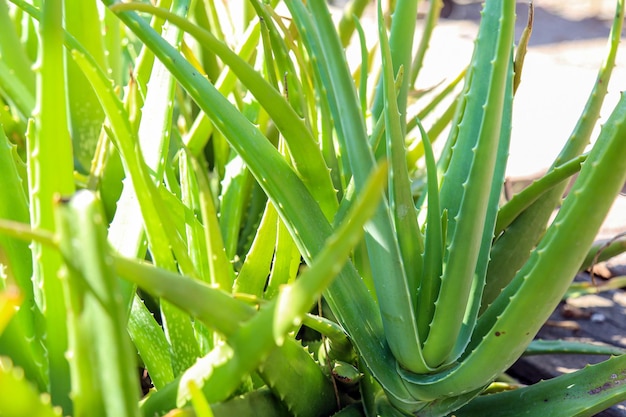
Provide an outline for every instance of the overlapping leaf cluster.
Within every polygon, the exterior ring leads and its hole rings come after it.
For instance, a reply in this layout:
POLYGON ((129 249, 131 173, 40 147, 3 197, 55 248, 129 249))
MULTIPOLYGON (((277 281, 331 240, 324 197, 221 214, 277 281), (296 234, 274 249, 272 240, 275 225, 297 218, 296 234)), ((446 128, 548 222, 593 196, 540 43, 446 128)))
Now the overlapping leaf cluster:
POLYGON ((518 87, 529 28, 515 51, 515 0, 486 0, 472 59, 466 72, 440 89, 415 100, 414 88, 441 5, 431 1, 420 43, 413 46, 418 2, 399 0, 388 11, 377 5, 377 45, 369 45, 359 18, 368 2, 352 0, 336 26, 324 0, 244 1, 239 9, 211 1, 161 0, 156 4, 57 0, 0 2, 0 96, 5 105, 0 111, 0 266, 0 415, 210 415, 380 416, 507 415, 512 410, 544 415, 588 415, 626 398, 626 358, 619 356, 566 377, 505 393, 480 394, 521 355, 566 291, 588 253, 602 221, 626 179, 626 99, 621 98, 589 153, 584 154, 605 96, 620 37, 625 2, 617 0, 608 53, 577 126, 546 176, 502 206, 500 198, 509 147, 514 90, 518 87), (154 388, 140 404, 138 368, 147 370, 154 388), (360 50, 360 62, 347 63, 345 47, 360 50), (432 144, 450 124, 441 152, 435 154, 432 144), (580 172, 565 201, 561 200, 567 181, 580 172))

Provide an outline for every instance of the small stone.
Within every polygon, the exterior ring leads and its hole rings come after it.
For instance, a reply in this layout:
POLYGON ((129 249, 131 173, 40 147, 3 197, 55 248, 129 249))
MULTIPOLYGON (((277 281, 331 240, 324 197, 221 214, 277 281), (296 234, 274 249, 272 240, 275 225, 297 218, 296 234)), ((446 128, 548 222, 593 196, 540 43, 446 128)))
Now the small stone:
POLYGON ((592 322, 601 323, 605 321, 606 320, 606 316, 604 314, 600 313, 595 313, 591 315, 591 320, 592 322))

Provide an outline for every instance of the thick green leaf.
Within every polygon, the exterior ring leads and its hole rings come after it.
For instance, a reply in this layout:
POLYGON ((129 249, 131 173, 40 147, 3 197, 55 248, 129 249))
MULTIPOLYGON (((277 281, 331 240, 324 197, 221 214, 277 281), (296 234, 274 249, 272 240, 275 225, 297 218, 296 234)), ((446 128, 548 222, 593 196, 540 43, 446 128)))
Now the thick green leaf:
POLYGON ((21 417, 25 416, 40 417, 59 417, 63 415, 58 408, 53 408, 48 397, 42 396, 24 377, 22 372, 19 368, 15 368, 9 359, 5 357, 0 357, 0 414, 6 417, 21 417))
POLYGON ((126 329, 126 306, 120 295, 119 284, 112 267, 112 261, 107 240, 103 213, 99 202, 93 193, 82 190, 68 201, 60 201, 56 210, 61 250, 67 269, 64 284, 65 297, 67 301, 69 345, 72 353, 69 357, 72 374, 72 397, 76 415, 121 416, 138 416, 139 387, 136 372, 135 353, 126 329))
POLYGON ((564 375, 523 388, 479 397, 453 414, 459 417, 481 417, 487 415, 497 417, 539 416, 574 417, 593 416, 613 404, 626 400, 626 355, 622 355, 596 365, 589 366, 576 372, 564 375))

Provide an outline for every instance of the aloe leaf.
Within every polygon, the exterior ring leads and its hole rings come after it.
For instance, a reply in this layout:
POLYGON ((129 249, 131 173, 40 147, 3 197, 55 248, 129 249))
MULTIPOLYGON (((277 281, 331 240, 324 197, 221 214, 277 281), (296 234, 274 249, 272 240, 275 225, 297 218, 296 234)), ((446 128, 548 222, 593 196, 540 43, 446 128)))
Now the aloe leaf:
POLYGON ((159 297, 167 296, 171 302, 175 301, 182 308, 190 314, 224 335, 230 335, 238 328, 239 324, 250 318, 254 312, 254 308, 236 300, 222 290, 214 288, 199 280, 180 275, 174 272, 159 268, 147 263, 116 256, 114 262, 116 273, 122 278, 142 288, 159 297))
MULTIPOLYGON (((10 143, 3 129, 0 126, 0 187, 2 198, 0 198, 0 218, 28 224, 29 218, 28 200, 24 191, 23 180, 19 174, 17 165, 19 158, 16 152, 16 147, 10 143)), ((3 265, 9 261, 12 273, 25 299, 24 304, 28 309, 35 308, 35 304, 31 279, 32 269, 31 253, 27 242, 19 240, 0 234, 0 246, 8 259, 2 262, 3 265)))
POLYGON ((233 398, 225 402, 210 405, 215 417, 228 417, 232 416, 249 417, 255 417, 261 415, 280 417, 290 417, 292 416, 269 389, 259 389, 233 398))
MULTIPOLYGON (((364 223, 370 218, 377 206, 370 203, 381 196, 380 192, 386 178, 386 166, 383 165, 375 174, 355 203, 345 221, 341 224, 315 259, 310 269, 306 270, 294 283, 282 287, 280 294, 273 301, 268 303, 249 320, 237 327, 227 338, 227 342, 218 346, 186 371, 175 385, 155 393, 144 403, 144 412, 150 415, 168 404, 175 394, 177 407, 189 401, 187 382, 192 381, 202 388, 209 401, 221 401, 233 392, 243 376, 259 366, 262 360, 276 347, 281 347, 285 341, 286 334, 300 324, 304 316, 341 269, 353 247, 359 241, 364 223)), ((174 297, 172 293, 164 294, 168 299, 189 310, 187 297, 174 297)), ((180 277, 177 285, 197 285, 193 281, 180 277)), ((152 286, 159 286, 159 282, 153 280, 152 286)), ((206 325, 215 325, 213 319, 206 325)))
POLYGON ((486 415, 502 417, 509 416, 530 415, 573 416, 577 417, 592 416, 605 409, 611 405, 626 400, 626 355, 621 355, 596 365, 592 365, 578 371, 564 375, 526 387, 500 393, 478 397, 466 406, 455 412, 456 416, 463 417, 482 416, 486 415), (516 404, 515 408, 510 406, 516 404))
POLYGON ((332 383, 324 373, 308 351, 297 343, 284 343, 280 349, 274 349, 259 367, 259 373, 261 377, 276 396, 280 399, 293 416, 304 417, 315 417, 325 415, 331 415, 338 407, 332 383), (315 397, 315 406, 312 406, 311 396, 315 397), (301 383, 306 380, 306 384, 301 383))
POLYGON ((192 382, 188 385, 191 392, 191 402, 194 412, 197 417, 214 417, 210 406, 204 397, 201 390, 192 382))
MULTIPOLYGON (((167 132, 171 130, 172 106, 175 85, 171 76, 159 62, 152 66, 152 72, 148 74, 150 82, 159 87, 149 89, 145 102, 139 126, 138 137, 139 146, 144 159, 152 174, 155 183, 160 181, 163 177, 164 155, 168 149, 169 137, 167 132)), ((128 256, 137 256, 141 243, 145 239, 141 217, 141 206, 133 186, 130 180, 125 180, 125 185, 119 200, 115 216, 111 224, 109 235, 110 241, 115 248, 128 256)), ((173 44, 179 44, 182 34, 175 27, 163 28, 165 38, 173 44)), ((177 2, 179 8, 184 9, 186 2, 177 2)), ((140 64, 142 68, 147 67, 145 59, 140 64)), ((147 71, 138 68, 138 73, 142 74, 147 71)))
MULTIPOLYGON (((32 97, 35 95, 35 75, 31 68, 32 63, 25 50, 22 46, 19 34, 15 25, 10 16, 10 12, 6 0, 0 1, 0 25, 3 29, 3 35, 0 41, 0 54, 2 57, 2 61, 7 67, 12 69, 20 84, 25 89, 25 93, 32 97)), ((29 113, 24 115, 29 117, 29 113)))
MULTIPOLYGON (((48 377, 45 373, 45 349, 35 326, 43 321, 42 312, 36 304, 31 280, 32 274, 32 257, 29 245, 32 239, 32 231, 28 226, 29 215, 27 202, 22 181, 17 171, 16 163, 19 158, 15 151, 15 147, 8 142, 4 130, 0 128, 0 189, 7 193, 0 200, 0 266, 3 270, 3 276, 0 280, 0 311, 0 354, 10 357, 16 366, 20 367, 28 379, 35 384, 42 392, 46 390, 48 377), (2 230, 1 224, 7 225, 8 230, 2 230)), ((51 234, 46 234, 48 243, 53 240, 51 234)))
POLYGON ((422 338, 426 339, 429 331, 429 327, 436 307, 436 301, 442 273, 442 261, 444 246, 444 235, 442 227, 442 215, 439 198, 439 187, 434 154, 428 136, 418 121, 418 126, 422 133, 422 141, 424 145, 425 159, 427 169, 428 203, 427 221, 425 241, 425 247, 423 252, 424 264, 419 287, 418 303, 416 309, 416 318, 422 338))
MULTIPOLYGON (((428 370, 414 354, 415 347, 419 345, 416 325, 413 319, 412 295, 409 289, 397 241, 394 234, 386 202, 382 202, 366 230, 366 239, 368 251, 372 264, 372 272, 387 339, 394 355, 402 365, 411 369, 428 370)), ((372 151, 368 146, 367 137, 353 81, 348 69, 344 54, 334 29, 327 7, 323 2, 316 0, 308 4, 310 11, 315 17, 314 22, 320 40, 311 46, 319 49, 312 52, 325 58, 326 66, 326 90, 332 92, 328 96, 335 100, 335 105, 331 107, 341 146, 348 157, 357 193, 375 166, 372 151)), ((287 5, 291 8, 295 18, 302 19, 302 25, 309 19, 298 3, 289 1, 287 5)))
POLYGON ((594 243, 590 249, 581 266, 581 270, 585 270, 594 265, 594 263, 603 262, 626 251, 626 234, 621 234, 613 238, 606 240, 601 240, 594 243))
MULTIPOLYGON (((263 50, 266 55, 265 63, 268 76, 274 78, 272 82, 276 89, 278 86, 278 79, 281 79, 285 96, 296 112, 302 117, 306 117, 306 100, 303 94, 303 89, 300 83, 300 76, 289 56, 290 50, 288 49, 294 45, 287 39, 289 36, 287 29, 282 37, 278 30, 280 23, 280 19, 277 19, 268 5, 261 4, 260 0, 251 2, 259 18, 264 34, 264 45, 263 50)), ((292 51, 296 52, 295 48, 291 48, 292 51)), ((311 124, 308 120, 306 124, 311 124)))
POLYGON ((181 269, 192 275, 196 274, 178 234, 173 228, 173 223, 166 212, 153 179, 147 169, 141 152, 137 152, 135 148, 137 139, 130 126, 127 112, 123 109, 122 104, 108 84, 107 79, 90 61, 88 57, 75 50, 72 55, 81 67, 92 84, 110 121, 114 133, 113 138, 125 164, 125 168, 128 172, 141 207, 142 217, 154 257, 170 265, 170 268, 174 270, 173 261, 171 253, 173 250, 181 269))
POLYGON ((521 82, 522 71, 529 40, 532 33, 534 18, 534 6, 532 0, 529 3, 529 8, 527 24, 523 31, 515 54, 514 65, 514 70, 513 91, 516 92, 521 82))
POLYGON ((220 288, 227 291, 231 289, 235 278, 233 269, 226 255, 222 234, 216 232, 220 229, 216 210, 210 188, 208 179, 197 160, 191 158, 192 166, 198 182, 201 215, 204 228, 204 237, 209 265, 210 281, 215 284, 220 288))
POLYGON ((361 58, 361 63, 359 69, 359 73, 358 84, 359 82, 358 93, 363 117, 365 118, 367 114, 367 85, 369 73, 368 67, 369 65, 369 54, 366 41, 365 32, 360 22, 356 16, 354 16, 354 22, 359 39, 361 58))
POLYGON ((296 277, 300 265, 301 257, 296 245, 282 221, 277 220, 276 229, 276 241, 275 245, 276 249, 273 258, 271 271, 267 281, 267 287, 265 291, 265 298, 270 299, 274 298, 279 292, 282 286, 293 281, 296 277))
MULTIPOLYGON (((28 334, 23 329, 28 326, 28 321, 32 321, 33 315, 27 306, 19 307, 23 302, 23 295, 14 284, 0 286, 0 363, 3 356, 8 356, 16 367, 20 368, 20 373, 42 393, 47 389, 47 376, 43 374, 42 364, 44 360, 44 351, 40 341, 34 337, 32 329, 28 329, 28 334)), ((0 259, 2 259, 2 251, 0 247, 0 259)), ((0 414, 3 411, 0 406, 0 414)))
POLYGON ((342 13, 342 15, 337 27, 337 31, 343 47, 347 47, 356 27, 354 18, 360 18, 362 15, 369 2, 366 0, 352 0, 347 2, 342 13))
POLYGON ((582 155, 552 169, 550 171, 517 194, 499 210, 494 234, 497 237, 513 222, 516 217, 523 213, 525 209, 529 207, 539 198, 553 187, 572 177, 575 173, 579 172, 583 164, 587 157, 587 153, 582 155))
POLYGON ((533 340, 528 346, 524 353, 525 356, 546 354, 583 354, 606 355, 621 355, 626 353, 626 349, 608 345, 601 345, 593 343, 571 340, 533 340))
POLYGON ((263 293, 266 283, 266 278, 270 274, 272 261, 275 249, 277 213, 272 204, 268 202, 253 242, 235 282, 233 289, 235 293, 244 293, 261 297, 263 293))
POLYGON ((616 107, 604 126, 571 192, 565 200, 559 213, 527 263, 479 319, 471 342, 461 364, 432 377, 411 376, 412 392, 417 396, 429 395, 433 398, 443 395, 454 387, 457 392, 469 391, 493 379, 517 359, 558 304, 578 269, 608 211, 626 179, 626 147, 621 139, 626 133, 626 96, 622 95, 616 107), (528 313, 532 311, 532 320, 528 319, 528 313), (546 275, 552 278, 546 282, 546 275))
MULTIPOLYGON (((555 187, 539 199, 513 222, 506 233, 494 244, 491 255, 492 260, 487 275, 487 281, 493 281, 495 276, 502 283, 510 282, 518 271, 528 259, 533 248, 543 234, 551 216, 555 208, 560 204, 566 183, 555 187)), ((616 10, 607 47, 607 54, 599 70, 597 78, 581 116, 561 152, 553 164, 553 168, 559 166, 576 157, 583 152, 588 143, 599 115, 605 97, 615 61, 624 19, 624 0, 619 0, 616 5, 616 10)))
POLYGON ((225 175, 221 185, 221 194, 219 223, 227 258, 231 260, 235 258, 241 226, 245 212, 253 181, 254 180, 241 157, 236 156, 228 162, 225 168, 225 175))
MULTIPOLYGON (((231 144, 242 156, 250 169, 275 205, 306 261, 310 261, 313 254, 318 253, 331 229, 329 224, 315 200, 272 145, 220 94, 205 80, 198 76, 194 69, 174 50, 151 33, 149 28, 134 14, 126 12, 119 14, 120 18, 141 37, 143 41, 157 53, 172 73, 213 121, 218 129, 224 131, 231 144)), ((375 369, 379 380, 395 399, 403 404, 412 404, 416 401, 409 397, 405 387, 396 373, 392 371, 395 363, 390 351, 383 342, 382 324, 376 312, 376 307, 364 284, 352 265, 348 264, 342 273, 340 279, 334 281, 325 295, 336 314, 353 338, 368 367, 375 369)))
MULTIPOLYGON (((421 277, 422 259, 419 254, 423 252, 423 244, 417 220, 417 213, 410 186, 405 145, 405 139, 402 126, 400 110, 397 104, 390 46, 382 19, 382 11, 379 4, 378 17, 379 35, 382 59, 383 83, 386 105, 384 110, 387 158, 390 163, 389 205, 393 218, 393 223, 407 280, 407 284, 412 296, 412 303, 416 306, 417 288, 421 277)), ((404 67, 400 67, 397 77, 403 78, 404 67)))
MULTIPOLYGON (((264 415, 278 417, 291 417, 293 416, 273 393, 267 388, 261 388, 232 398, 224 402, 212 404, 210 406, 214 417, 229 417, 233 416, 244 417, 255 417, 260 415, 264 415)), ((168 415, 172 417, 198 417, 191 406, 170 411, 168 415)))
MULTIPOLYGON (((197 1, 199 2, 195 2, 195 8, 192 12, 198 25, 202 27, 207 28, 217 35, 221 40, 223 38, 219 24, 219 20, 214 18, 215 14, 215 3, 213 2, 197 1)), ((203 68, 206 73, 208 78, 213 82, 215 82, 223 71, 223 69, 218 63, 216 56, 209 50, 205 48, 199 49, 200 59, 199 67, 203 68)))
POLYGON ((10 417, 21 417, 26 415, 36 417, 59 417, 63 415, 59 409, 52 406, 50 402, 50 398, 43 396, 33 387, 29 381, 24 378, 23 374, 19 368, 15 368, 9 359, 5 357, 0 357, 0 412, 3 416, 10 417))
POLYGON ((164 11, 144 4, 117 4, 111 8, 117 12, 128 10, 145 10, 158 15, 165 16, 209 47, 225 61, 242 82, 248 87, 270 115, 287 142, 294 159, 294 164, 311 193, 318 198, 327 218, 330 219, 336 208, 336 201, 327 168, 323 160, 319 149, 309 130, 304 123, 284 97, 270 85, 252 68, 222 43, 218 41, 208 32, 190 24, 186 21, 164 11))
MULTIPOLYGON (((80 172, 89 172, 104 118, 104 113, 96 96, 89 83, 79 68, 71 59, 67 59, 67 79, 72 80, 67 86, 70 121, 69 125, 74 151, 74 159, 80 172)), ((65 29, 69 32, 81 43, 94 59, 102 68, 106 68, 105 53, 103 41, 101 34, 102 30, 96 3, 92 1, 66 0, 64 4, 65 22, 65 29)))
POLYGON ((578 297, 589 294, 598 294, 605 291, 620 289, 626 287, 626 276, 618 276, 612 277, 609 280, 597 285, 592 282, 573 282, 563 296, 563 300, 578 297))
MULTIPOLYGON (((396 11, 401 11, 394 14, 391 25, 389 38, 390 50, 393 66, 393 72, 397 73, 400 67, 404 68, 407 74, 403 80, 398 92, 397 104, 400 115, 402 132, 406 135, 406 110, 411 71, 413 43, 413 36, 407 36, 407 34, 414 34, 417 20, 417 7, 418 1, 412 0, 397 0, 396 11)), ((382 113, 385 101, 382 83, 380 79, 372 107, 372 114, 376 120, 382 113)))
MULTIPOLYGON (((90 59, 77 51, 73 51, 72 55, 91 83, 110 121, 115 133, 115 141, 131 180, 128 184, 137 195, 139 211, 129 208, 131 217, 141 215, 143 220, 130 236, 130 246, 126 245, 130 256, 136 256, 140 246, 141 224, 145 227, 152 254, 157 263, 171 270, 178 269, 173 257, 174 254, 181 269, 192 275, 197 275, 179 235, 165 210, 155 185, 154 180, 148 172, 142 152, 136 149, 138 139, 132 132, 128 118, 124 118, 125 112, 120 101, 107 83, 106 79, 90 59)), ((163 303, 162 307, 166 332, 172 345, 173 363, 180 371, 193 363, 199 354, 190 321, 176 308, 163 303)), ((125 288, 124 295, 130 305, 130 288, 125 288)), ((118 210, 116 215, 123 216, 125 210, 118 210)), ((165 114, 170 105, 168 100, 165 104, 165 114)), ((164 94, 157 89, 152 89, 157 94, 164 94)), ((153 167, 158 173, 158 165, 153 167)), ((157 156, 157 163, 162 159, 157 156)), ((115 223, 115 230, 120 230, 115 223)), ((154 154, 159 155, 158 149, 154 154)))
MULTIPOLYGON (((16 74, 16 71, 6 64, 4 61, 0 61, 0 91, 8 100, 12 102, 24 118, 30 117, 35 108, 35 97, 33 92, 29 91, 16 74)), ((28 72, 33 73, 30 70, 28 72)))
POLYGON ((424 345, 424 353, 430 366, 438 366, 448 360, 452 360, 467 341, 465 337, 456 340, 467 315, 470 322, 480 300, 481 282, 484 278, 484 272, 479 270, 488 258, 497 206, 494 190, 502 185, 510 132, 507 132, 509 114, 504 114, 510 107, 511 95, 507 94, 512 69, 511 53, 514 31, 515 10, 513 1, 499 2, 486 2, 484 9, 468 80, 466 104, 449 168, 444 175, 441 191, 441 203, 449 212, 447 230, 447 242, 444 257, 444 275, 429 336, 424 345))
POLYGON ((153 315, 138 297, 134 296, 128 321, 128 331, 134 345, 137 349, 143 363, 147 369, 154 387, 158 390, 174 379, 174 375, 171 364, 171 360, 169 352, 170 347, 161 327, 155 320, 153 315))
POLYGON ((429 46, 433 31, 439 19, 440 13, 443 6, 443 1, 434 1, 429 3, 429 8, 424 23, 423 33, 420 39, 419 45, 412 62, 411 69, 409 76, 409 86, 415 87, 417 78, 422 67, 424 58, 427 50, 429 46))
MULTIPOLYGON (((186 237, 187 248, 190 258, 199 274, 199 278, 205 282, 211 282, 210 263, 207 248, 207 242, 205 238, 205 230, 202 221, 202 210, 201 195, 198 180, 193 169, 192 163, 187 153, 178 153, 178 162, 180 182, 180 200, 176 199, 182 203, 185 209, 184 212, 184 232, 180 234, 186 237)), ((175 173, 172 172, 174 179, 168 180, 168 184, 177 184, 175 178, 175 173)))
MULTIPOLYGON (((146 229, 153 254, 157 262, 173 270, 177 268, 172 257, 170 247, 174 252, 181 268, 192 275, 196 274, 179 235, 176 231, 171 231, 171 222, 164 213, 162 201, 159 201, 154 182, 145 168, 144 152, 156 177, 162 174, 162 155, 167 148, 167 133, 171 119, 171 97, 174 92, 170 74, 160 65, 154 65, 154 80, 164 81, 169 87, 161 89, 149 89, 153 97, 148 97, 147 106, 157 106, 155 112, 162 115, 163 124, 154 123, 148 118, 155 116, 149 113, 139 126, 139 142, 142 152, 137 152, 134 148, 136 139, 131 132, 128 120, 119 119, 124 112, 118 108, 122 105, 106 86, 102 75, 93 64, 82 55, 75 51, 73 56, 95 89, 96 93, 112 123, 118 140, 117 144, 132 181, 127 183, 127 197, 122 196, 122 201, 130 201, 131 205, 128 209, 118 209, 116 215, 122 222, 122 226, 129 224, 135 226, 130 240, 126 234, 123 239, 130 244, 129 249, 135 257, 140 246, 143 225, 146 229), (127 216, 136 219, 140 214, 144 221, 129 221, 127 216), (151 139, 155 136, 163 139, 156 143, 151 139), (113 118, 110 112, 116 112, 113 118), (137 200, 133 199, 137 192, 137 200)), ((173 362, 179 372, 193 363, 199 354, 191 325, 187 318, 175 308, 162 303, 166 333, 172 345, 173 362)), ((115 219, 112 226, 112 240, 115 245, 118 241, 116 231, 121 229, 115 219)), ((165 35, 173 42, 182 35, 173 27, 172 32, 165 35)), ((186 10, 185 2, 177 2, 175 7, 186 10)), ((129 289, 125 289, 125 297, 129 296, 129 289)))
POLYGON ((77 415, 138 416, 138 384, 136 373, 135 355, 126 328, 126 307, 119 295, 118 283, 112 268, 103 216, 99 202, 91 192, 83 191, 74 196, 70 201, 59 201, 57 209, 57 219, 60 238, 60 248, 68 269, 64 287, 68 308, 69 347, 73 353, 70 358, 72 374, 72 396, 77 415))
POLYGON ((122 33, 118 19, 108 10, 104 10, 104 25, 107 29, 104 34, 104 48, 107 52, 105 57, 107 63, 106 67, 109 68, 111 77, 113 81, 116 85, 123 85, 123 74, 122 51, 119 47, 122 43, 122 33))
MULTIPOLYGON (((31 219, 31 227, 55 231, 53 208, 53 197, 58 194, 70 195, 74 192, 72 149, 67 124, 65 96, 66 80, 64 74, 62 14, 62 1, 46 1, 42 6, 40 29, 41 41, 39 58, 40 66, 37 75, 37 99, 38 115, 35 120, 34 128, 28 136, 28 161, 31 219)), ((60 255, 52 249, 35 242, 32 249, 34 265, 33 287, 35 291, 35 299, 43 313, 46 321, 44 340, 48 354, 50 382, 50 392, 53 403, 62 406, 65 413, 71 413, 69 366, 65 354, 67 343, 66 311, 61 283, 57 276, 61 263, 60 255)))
MULTIPOLYGON (((200 113, 184 138, 184 142, 192 155, 198 155, 202 150, 211 136, 213 128, 209 118, 205 113, 200 113)), ((258 45, 260 30, 260 25, 252 25, 244 35, 244 40, 237 51, 237 55, 246 62, 252 57, 258 45)), ((216 88, 225 96, 228 96, 234 88, 237 80, 235 74, 230 67, 226 67, 221 73, 215 84, 216 88)), ((215 169, 221 174, 226 161, 222 161, 220 152, 216 152, 216 164, 219 168, 215 169)))
POLYGON ((494 233, 493 229, 497 218, 497 211, 503 187, 512 127, 513 81, 512 64, 508 71, 505 87, 505 101, 502 111, 502 122, 496 163, 494 171, 494 181, 491 186, 489 201, 489 210, 486 217, 488 226, 483 231, 483 241, 476 270, 477 281, 470 291, 470 299, 462 328, 455 346, 455 350, 452 356, 458 357, 466 348, 472 337, 481 306, 483 290, 486 285, 486 277, 494 233))

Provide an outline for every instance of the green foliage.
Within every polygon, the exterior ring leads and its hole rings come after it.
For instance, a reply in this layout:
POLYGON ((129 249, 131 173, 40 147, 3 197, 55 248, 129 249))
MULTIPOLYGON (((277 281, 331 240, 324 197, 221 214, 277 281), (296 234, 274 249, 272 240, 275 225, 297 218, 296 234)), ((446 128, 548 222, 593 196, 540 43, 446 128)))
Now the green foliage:
MULTIPOLYGON (((432 0, 421 42, 413 48, 417 1, 401 0, 377 11, 378 46, 368 46, 360 17, 368 3, 352 0, 336 26, 325 0, 243 1, 241 11, 228 11, 220 2, 161 0, 155 5, 144 2, 46 0, 32 4, 23 0, 0 0, 0 122, 0 415, 204 416, 255 415, 296 416, 507 415, 512 411, 538 415, 587 416, 626 399, 623 350, 573 343, 532 341, 564 294, 582 290, 570 285, 574 274, 594 260, 596 232, 626 179, 626 95, 620 99, 590 151, 583 154, 597 120, 615 60, 624 14, 624 0, 618 0, 607 55, 577 126, 548 173, 502 206, 500 200, 512 126, 512 107, 532 26, 531 16, 518 48, 514 48, 515 0, 486 0, 472 58, 465 72, 427 97, 412 95, 441 5, 432 0), (558 351, 617 355, 606 362, 533 386, 492 394, 486 388, 521 355, 558 351), (147 371, 154 386, 141 402, 138 369, 147 371), (360 62, 347 62, 345 47, 358 49, 360 62), (580 174, 566 198, 561 201, 567 181, 580 174), (429 127, 421 120, 434 113, 440 118, 429 127), (432 149, 436 140, 444 142, 439 153, 432 149)), ((611 242, 603 258, 624 251, 623 238, 611 242)))

